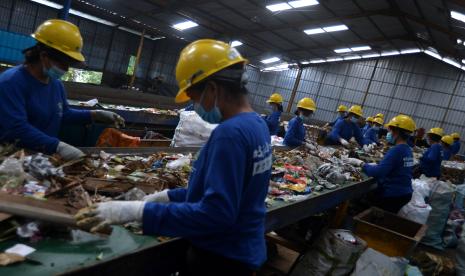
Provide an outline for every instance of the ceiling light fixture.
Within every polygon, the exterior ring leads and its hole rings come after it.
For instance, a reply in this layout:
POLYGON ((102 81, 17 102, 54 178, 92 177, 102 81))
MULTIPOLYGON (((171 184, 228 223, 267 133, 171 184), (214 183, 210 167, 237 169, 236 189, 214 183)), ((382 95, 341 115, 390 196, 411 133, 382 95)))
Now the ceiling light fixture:
POLYGON ((327 32, 334 32, 339 31, 348 30, 348 27, 347 26, 342 24, 343 25, 338 25, 326 27, 322 28, 327 32))
POLYGON ((323 33, 326 32, 321 28, 315 28, 313 29, 309 29, 303 31, 308 35, 323 33))
POLYGON ((237 47, 243 45, 243 43, 241 41, 235 40, 230 43, 231 47, 237 47))
POLYGON ((395 51, 389 51, 383 52, 382 51, 381 56, 388 56, 399 55, 400 53, 399 51, 393 50, 395 51))
POLYGON ((268 59, 261 60, 261 63, 267 64, 279 61, 281 59, 277 57, 272 57, 270 58, 266 58, 268 59))
POLYGON ((373 53, 371 54, 367 54, 362 56, 362 58, 369 58, 380 57, 381 55, 377 53, 373 53))
POLYGON ((341 58, 335 57, 333 58, 329 58, 325 61, 330 62, 340 61, 344 60, 341 58))
POLYGON ((342 48, 338 49, 335 49, 334 52, 339 53, 344 53, 351 52, 353 51, 349 48, 342 48))
POLYGON ((458 38, 457 41, 456 39, 457 44, 462 44, 463 40, 458 38))
POLYGON ((361 59, 361 56, 355 55, 353 56, 349 56, 342 58, 345 60, 352 60, 361 59))
POLYGON ((369 46, 359 46, 355 47, 352 47, 351 50, 354 51, 360 51, 371 50, 371 47, 369 46))
POLYGON ((319 2, 315 0, 299 0, 295 1, 291 1, 287 3, 292 6, 294 8, 299 8, 308 6, 317 5, 319 4, 319 2))
POLYGON ((198 24, 190 20, 189 20, 182 22, 172 25, 172 27, 180 31, 181 31, 192 28, 198 26, 198 24))
POLYGON ((450 16, 454 19, 458 20, 462 22, 465 22, 465 14, 455 11, 451 11, 450 14, 450 16))
POLYGON ((327 32, 333 32, 345 30, 348 30, 348 27, 345 25, 333 25, 335 26, 330 26, 319 28, 307 29, 303 31, 308 35, 317 34, 327 32))
POLYGON ((288 4, 283 2, 284 3, 279 3, 271 5, 267 5, 266 8, 271 11, 274 12, 286 10, 291 9, 293 8, 288 4))
POLYGON ((409 49, 404 49, 399 52, 402 54, 409 54, 422 52, 422 50, 417 48, 413 48, 409 49))

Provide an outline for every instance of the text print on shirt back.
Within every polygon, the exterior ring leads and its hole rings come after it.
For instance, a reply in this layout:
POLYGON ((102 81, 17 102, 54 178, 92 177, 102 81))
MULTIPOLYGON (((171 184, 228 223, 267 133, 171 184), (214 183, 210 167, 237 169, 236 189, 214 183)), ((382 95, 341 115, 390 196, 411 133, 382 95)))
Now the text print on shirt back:
POLYGON ((403 158, 404 166, 405 167, 413 167, 414 165, 414 161, 413 157, 405 157, 403 158))
POLYGON ((59 118, 63 117, 63 104, 62 102, 58 102, 57 105, 57 115, 59 118))
POLYGON ((253 162, 254 160, 253 169, 253 175, 255 175, 263 173, 271 169, 272 164, 271 145, 267 143, 268 144, 258 146, 258 148, 254 150, 253 155, 253 162))

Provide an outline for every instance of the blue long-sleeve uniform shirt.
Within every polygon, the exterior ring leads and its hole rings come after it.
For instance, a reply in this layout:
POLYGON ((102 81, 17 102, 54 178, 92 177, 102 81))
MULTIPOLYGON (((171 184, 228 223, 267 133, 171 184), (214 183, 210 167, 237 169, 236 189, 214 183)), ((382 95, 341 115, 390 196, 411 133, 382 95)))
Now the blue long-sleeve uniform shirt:
POLYGON ((59 140, 56 138, 62 123, 91 123, 91 118, 90 111, 84 110, 74 110, 69 107, 63 85, 60 80, 50 80, 47 85, 39 81, 30 74, 22 64, 15 67, 11 68, 0 74, 0 142, 17 142, 19 146, 49 154, 55 153, 59 140))
POLYGON ((344 116, 338 116, 335 121, 332 122, 327 125, 332 126, 334 126, 338 121, 343 120, 344 120, 344 116))
POLYGON ((372 128, 367 124, 365 124, 365 126, 361 129, 362 135, 366 135, 364 134, 370 129, 372 128))
POLYGON ((335 144, 339 144, 340 142, 339 143, 340 138, 342 138, 348 141, 354 136, 356 140, 361 147, 365 144, 360 128, 355 123, 351 122, 347 122, 347 120, 339 120, 335 125, 332 130, 329 134, 327 138, 331 143, 335 144))
POLYGON ((368 176, 376 178, 378 184, 377 193, 384 197, 397 197, 407 195, 413 192, 411 183, 413 162, 413 156, 411 148, 405 144, 399 144, 390 149, 378 165, 370 165, 366 164, 363 166, 363 170, 368 176))
POLYGON ((167 204, 155 203, 147 203, 144 208, 143 219, 143 228, 144 234, 153 234, 185 237, 195 246, 222 256, 242 262, 254 269, 258 268, 266 259, 266 252, 264 236, 265 232, 264 224, 265 220, 265 200, 270 179, 272 160, 269 131, 263 119, 257 113, 241 113, 221 123, 212 133, 206 145, 202 148, 198 158, 193 165, 187 189, 177 189, 169 191, 168 195, 171 202, 167 204))
POLYGON ((452 153, 450 148, 451 147, 447 148, 441 145, 442 146, 443 156, 443 160, 450 160, 450 159, 452 155, 452 153))
POLYGON ((428 177, 440 177, 441 161, 442 163, 443 157, 443 153, 442 146, 438 143, 432 145, 428 148, 420 159, 420 166, 422 173, 426 175, 428 177))
POLYGON ((279 125, 280 117, 282 112, 280 111, 273 111, 271 114, 265 117, 264 118, 265 121, 268 127, 270 134, 271 135, 275 135, 277 134, 279 129, 279 125))
POLYGON ((460 141, 454 141, 450 148, 452 156, 453 155, 459 154, 458 153, 460 150, 460 141))
POLYGON ((303 120, 300 117, 296 116, 289 121, 288 128, 285 135, 283 143, 287 146, 291 147, 295 147, 300 146, 303 142, 305 138, 305 128, 303 124, 303 120))
POLYGON ((369 144, 378 143, 378 131, 380 130, 377 130, 372 127, 373 128, 369 128, 365 133, 363 137, 366 144, 369 144))

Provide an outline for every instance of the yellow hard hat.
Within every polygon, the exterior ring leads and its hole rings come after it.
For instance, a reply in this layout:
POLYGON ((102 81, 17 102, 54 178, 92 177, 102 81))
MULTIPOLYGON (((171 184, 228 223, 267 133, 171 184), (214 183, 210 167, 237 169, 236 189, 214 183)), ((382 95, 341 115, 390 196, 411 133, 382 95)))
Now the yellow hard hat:
POLYGON ((366 122, 373 122, 374 118, 372 117, 367 117, 366 120, 366 122))
POLYGON ((78 27, 72 23, 67 21, 56 19, 50 19, 38 26, 36 30, 31 36, 43 44, 59 51, 70 57, 75 60, 82 62, 86 60, 85 59, 81 52, 83 45, 83 40, 78 27))
POLYGON ((416 125, 413 119, 409 116, 401 114, 391 119, 390 122, 385 125, 387 128, 390 127, 394 127, 399 128, 405 130, 409 132, 414 132, 416 128, 416 125))
POLYGON ((269 98, 267 101, 267 103, 276 103, 281 104, 283 101, 283 97, 278 93, 273 93, 269 98))
POLYGON ((384 114, 380 113, 376 114, 375 118, 379 118, 377 117, 384 119, 384 114))
POLYGON ((442 142, 450 146, 454 141, 453 137, 449 135, 444 135, 441 139, 442 142))
POLYGON ((456 132, 455 132, 450 135, 453 139, 460 139, 460 134, 456 132))
POLYGON ((344 105, 339 105, 338 109, 337 107, 337 112, 347 112, 348 108, 344 105))
POLYGON ((310 98, 306 97, 302 99, 298 102, 298 103, 297 107, 299 108, 308 109, 306 110, 316 111, 316 105, 314 101, 310 98))
POLYGON ((193 85, 222 70, 230 66, 240 63, 248 63, 247 59, 243 58, 237 50, 226 43, 221 41, 209 39, 200 39, 189 44, 182 50, 176 67, 176 78, 179 88, 180 88, 174 102, 179 103, 185 102, 190 99, 185 91, 193 85))
POLYGON ((433 134, 437 135, 441 137, 444 135, 444 132, 442 128, 436 127, 437 128, 432 128, 426 133, 429 134, 433 134))
POLYGON ((374 117, 373 122, 378 124, 382 126, 384 122, 384 120, 382 118, 378 117, 376 118, 375 119, 374 117))
POLYGON ((362 108, 360 105, 353 105, 353 107, 352 105, 348 111, 350 113, 352 113, 361 117, 363 117, 363 113, 362 108))

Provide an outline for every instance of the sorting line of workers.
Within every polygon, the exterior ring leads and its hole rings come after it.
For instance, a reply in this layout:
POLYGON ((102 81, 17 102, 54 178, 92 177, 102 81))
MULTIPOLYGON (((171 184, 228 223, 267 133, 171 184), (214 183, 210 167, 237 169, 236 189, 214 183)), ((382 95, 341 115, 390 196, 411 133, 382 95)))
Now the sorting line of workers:
MULTIPOLYGON (((248 61, 234 48, 222 41, 203 39, 191 43, 181 52, 176 68, 176 79, 180 88, 175 101, 181 103, 191 100, 195 111, 205 122, 220 124, 213 132, 194 163, 187 188, 161 191, 148 196, 142 201, 112 201, 99 203, 78 213, 76 217, 77 225, 92 231, 111 225, 137 221, 142 223, 144 235, 184 236, 191 243, 185 262, 186 269, 193 275, 209 273, 235 275, 253 275, 266 259, 265 232, 265 199, 271 174, 272 156, 269 135, 277 132, 282 109, 282 96, 273 94, 268 101, 274 112, 264 120, 251 108, 247 96, 245 65, 248 61)), ((57 153, 66 159, 74 159, 83 155, 80 150, 57 139, 60 124, 69 122, 122 124, 124 120, 116 114, 105 111, 80 111, 71 109, 67 103, 63 85, 59 79, 70 66, 85 61, 81 52, 83 43, 78 27, 69 22, 53 19, 42 23, 32 36, 38 41, 36 45, 24 51, 26 63, 9 69, 0 74, 0 142, 14 142, 23 147, 47 153, 57 153)), ((376 205, 394 213, 410 200, 413 158, 411 145, 421 142, 411 136, 417 129, 413 118, 402 114, 393 118, 386 124, 387 140, 392 146, 379 164, 361 164, 365 173, 377 179, 376 205)), ((383 124, 384 116, 378 114, 363 131, 358 124, 363 117, 362 107, 355 105, 348 109, 342 106, 338 110, 340 114, 326 140, 327 144, 348 145, 351 138, 355 138, 360 147, 376 143, 383 124)), ((421 159, 421 170, 428 176, 439 176, 441 159, 459 152, 459 134, 445 135, 441 128, 433 128, 427 134, 429 148, 421 159)), ((291 119, 283 141, 287 146, 299 146, 306 140, 303 119, 310 116, 317 110, 315 102, 308 97, 298 101, 296 117, 291 119)))

